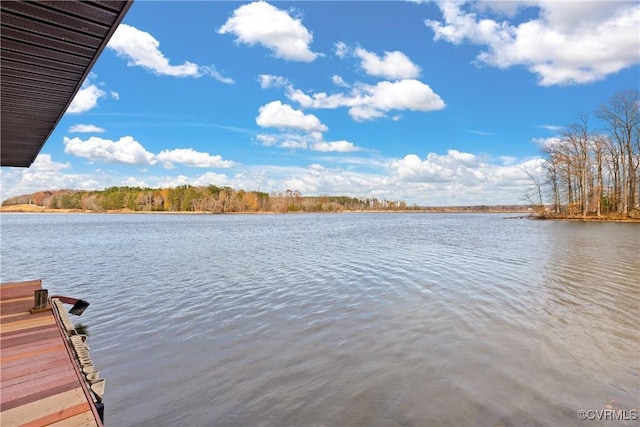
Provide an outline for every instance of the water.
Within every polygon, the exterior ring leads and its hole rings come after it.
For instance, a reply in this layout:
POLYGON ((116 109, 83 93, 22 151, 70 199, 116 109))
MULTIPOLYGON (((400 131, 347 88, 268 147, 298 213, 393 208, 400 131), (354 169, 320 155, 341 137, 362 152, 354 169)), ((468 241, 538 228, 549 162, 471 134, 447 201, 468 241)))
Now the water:
MULTIPOLYGON (((599 425, 597 421, 580 421, 577 410, 604 410, 608 404, 628 411, 638 409, 640 390, 640 226, 636 224, 552 222, 504 219, 502 215, 386 214, 264 215, 144 215, 2 214, 1 221, 1 281, 41 278, 51 292, 88 299, 92 306, 76 321, 88 326, 92 358, 106 380, 106 423, 115 426, 520 426, 599 425)), ((603 421, 601 425, 638 425, 637 421, 603 421)))

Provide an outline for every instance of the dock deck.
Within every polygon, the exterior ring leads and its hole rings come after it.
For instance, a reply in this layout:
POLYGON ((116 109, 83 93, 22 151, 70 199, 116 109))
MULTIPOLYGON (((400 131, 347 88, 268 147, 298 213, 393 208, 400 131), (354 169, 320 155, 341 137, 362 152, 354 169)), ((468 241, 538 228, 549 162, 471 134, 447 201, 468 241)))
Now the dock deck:
POLYGON ((101 396, 94 394, 86 373, 90 371, 96 378, 98 373, 81 362, 89 360, 79 335, 73 329, 65 312, 60 312, 61 302, 52 299, 51 309, 31 313, 34 303, 34 291, 42 288, 40 280, 25 282, 0 284, 0 426, 102 426, 99 410, 95 403, 101 401, 101 396), (78 351, 79 344, 83 347, 84 357, 78 351), (72 340, 73 334, 78 339, 72 340))

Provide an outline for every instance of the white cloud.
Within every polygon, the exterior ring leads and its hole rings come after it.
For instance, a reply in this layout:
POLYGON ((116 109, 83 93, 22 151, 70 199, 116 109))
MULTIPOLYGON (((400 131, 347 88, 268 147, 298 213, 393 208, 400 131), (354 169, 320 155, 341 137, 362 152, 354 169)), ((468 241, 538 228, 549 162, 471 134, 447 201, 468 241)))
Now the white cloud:
POLYGON ((557 137, 539 138, 533 138, 533 140, 534 144, 538 145, 541 149, 545 149, 563 145, 563 139, 559 137, 555 136, 557 137))
POLYGON ((379 57, 374 53, 368 51, 362 48, 355 48, 354 55, 361 59, 361 66, 370 76, 383 77, 389 79, 411 79, 420 76, 420 68, 409 59, 403 52, 397 51, 390 52, 385 51, 383 57, 379 57))
POLYGON ((412 78, 392 82, 384 81, 371 85, 361 83, 354 85, 350 93, 341 93, 329 95, 325 93, 316 93, 310 96, 290 86, 287 91, 287 96, 293 101, 298 102, 303 108, 333 109, 341 107, 349 107, 349 113, 356 121, 370 120, 385 116, 388 111, 395 110, 428 111, 435 111, 445 108, 445 103, 428 85, 412 78))
POLYGON ((339 141, 332 141, 334 142, 320 141, 316 142, 311 145, 311 149, 314 151, 325 152, 352 152, 361 150, 351 142, 344 140, 339 141))
POLYGON ((210 66, 206 67, 200 66, 194 63, 187 61, 180 65, 170 65, 169 61, 159 49, 160 45, 159 41, 149 33, 126 24, 120 24, 109 42, 107 46, 115 51, 118 56, 128 59, 128 66, 140 66, 158 75, 165 75, 179 77, 200 77, 204 75, 209 75, 222 82, 229 84, 234 83, 233 79, 223 77, 215 68, 210 66))
POLYGON ((106 94, 103 90, 99 89, 95 84, 89 84, 88 79, 83 84, 80 90, 76 94, 66 112, 68 113, 75 114, 87 112, 97 106, 98 99, 105 96, 106 94))
POLYGON ((351 142, 345 140, 337 141, 324 141, 322 133, 318 132, 312 132, 307 134, 291 133, 273 134, 269 135, 265 134, 260 134, 255 138, 264 146, 276 146, 280 148, 295 150, 300 149, 321 152, 352 152, 361 151, 361 147, 357 146, 351 142))
POLYGON ((260 86, 263 89, 275 87, 285 87, 291 84, 286 77, 267 74, 262 74, 257 78, 259 78, 260 86))
POLYGON ((563 126, 551 125, 540 125, 539 128, 545 129, 554 132, 558 132, 565 128, 563 126))
POLYGON ((84 140, 77 137, 72 139, 67 137, 63 139, 65 147, 65 153, 89 159, 93 161, 100 161, 108 163, 119 163, 137 165, 154 165, 159 162, 167 169, 173 168, 175 164, 180 164, 185 166, 207 168, 229 168, 235 166, 234 162, 224 159, 220 156, 196 151, 190 148, 182 149, 164 150, 156 155, 146 150, 140 143, 130 136, 125 136, 116 141, 95 137, 84 140))
POLYGON ((401 159, 391 161, 389 167, 390 173, 398 178, 401 182, 434 184, 443 183, 454 184, 460 188, 466 187, 471 188, 487 187, 486 191, 497 186, 501 187, 522 186, 527 184, 528 178, 523 168, 523 164, 514 164, 514 160, 510 159, 508 164, 495 164, 473 154, 450 149, 445 156, 434 153, 429 153, 424 160, 414 154, 410 154, 401 159))
POLYGON ((483 136, 495 136, 495 133, 479 130, 469 130, 468 132, 476 135, 483 136))
POLYGON ((257 134, 256 138, 260 143, 261 145, 270 147, 276 145, 278 141, 278 137, 275 135, 261 134, 257 134))
POLYGON ((98 188, 99 183, 95 176, 75 174, 67 172, 72 167, 68 162, 62 163, 53 161, 50 154, 39 154, 29 168, 2 168, 0 175, 3 200, 7 198, 23 194, 29 194, 38 191, 58 189, 93 189, 98 188))
POLYGON ((337 42, 334 44, 335 48, 335 55, 342 59, 346 57, 350 50, 350 48, 343 42, 337 42))
POLYGON ((332 78, 332 82, 337 86, 346 88, 350 87, 350 85, 344 81, 344 80, 341 76, 337 75, 333 75, 332 78))
POLYGON ((128 66, 141 66, 157 74, 183 77, 188 76, 196 77, 201 75, 197 65, 193 63, 189 62, 176 66, 170 65, 168 60, 159 49, 160 43, 150 34, 127 24, 120 24, 109 42, 106 46, 116 51, 119 56, 129 59, 128 66))
MULTIPOLYGON (((640 63, 640 39, 637 34, 640 23, 640 5, 636 2, 558 2, 530 0, 519 4, 539 7, 538 18, 516 24, 506 21, 499 22, 491 19, 482 18, 476 13, 464 10, 464 2, 439 2, 444 21, 426 20, 425 24, 432 29, 436 40, 445 40, 455 44, 467 42, 487 47, 476 57, 479 62, 500 68, 521 65, 539 77, 539 84, 545 86, 589 83, 603 79, 608 75, 640 63)), ((494 10, 502 10, 498 3, 485 5, 494 10)), ((515 14, 512 4, 508 13, 515 14)))
POLYGON ((149 188, 149 185, 143 180, 133 177, 129 177, 122 181, 122 185, 130 187, 149 188))
POLYGON ((105 129, 99 127, 91 124, 77 124, 70 127, 69 130, 70 133, 101 133, 105 132, 105 129))
MULTIPOLYGON (((485 156, 449 149, 445 154, 429 153, 424 159, 411 153, 401 158, 372 160, 368 158, 333 156, 323 160, 348 164, 349 168, 324 166, 315 163, 305 167, 262 165, 251 166, 243 165, 231 176, 210 172, 193 176, 182 174, 171 176, 154 176, 146 172, 141 176, 128 176, 120 177, 97 170, 90 174, 72 174, 68 163, 53 162, 48 154, 41 154, 30 168, 3 168, 0 172, 2 196, 6 198, 17 195, 58 188, 97 189, 117 185, 130 185, 154 188, 184 185, 214 185, 265 191, 283 191, 288 188, 301 191, 303 195, 346 195, 356 197, 373 197, 390 200, 403 200, 410 204, 428 205, 521 204, 531 184, 526 171, 538 173, 543 162, 542 158, 521 159, 505 156, 493 160, 485 156)), ((322 146, 321 134, 288 139, 292 145, 307 145, 306 149, 312 150, 313 143, 322 146)))
POLYGON ((227 77, 225 77, 212 66, 200 66, 199 68, 204 74, 208 75, 221 82, 221 83, 230 84, 234 84, 235 80, 231 78, 227 77))
POLYGON ((164 177, 157 179, 155 187, 158 188, 174 188, 183 185, 206 186, 211 185, 222 186, 231 185, 227 176, 223 174, 219 174, 211 172, 207 172, 203 174, 195 177, 189 177, 184 175, 180 175, 173 177, 164 177))
POLYGON ((279 101, 273 101, 259 108, 259 114, 255 122, 262 127, 273 127, 283 129, 294 129, 309 132, 322 132, 327 130, 327 127, 315 116, 311 114, 305 114, 301 111, 293 109, 292 107, 279 101))
POLYGON ((140 143, 130 136, 125 136, 116 141, 95 137, 91 137, 87 140, 82 140, 77 137, 72 139, 65 137, 63 141, 65 146, 65 153, 93 160, 98 160, 110 163, 121 163, 137 165, 149 165, 155 163, 154 155, 146 150, 140 143))
POLYGON ((431 90, 429 86, 417 80, 408 79, 392 82, 380 82, 374 86, 362 85, 362 92, 366 98, 370 98, 373 107, 382 111, 397 110, 430 111, 439 110, 445 107, 445 105, 441 98, 431 90))
POLYGON ((228 185, 229 179, 225 174, 219 174, 211 172, 207 172, 197 177, 193 182, 193 185, 200 186, 205 186, 212 185, 223 186, 228 185))
POLYGON ((236 43, 244 43, 249 45, 260 44, 273 51, 275 57, 293 61, 310 62, 314 61, 318 55, 310 50, 309 46, 313 38, 311 33, 305 28, 300 19, 293 18, 286 12, 275 7, 264 1, 258 1, 241 6, 234 11, 232 15, 223 26, 218 29, 218 33, 223 34, 230 33, 236 35, 236 43))
POLYGON ((186 149, 163 150, 155 156, 155 159, 163 163, 164 168, 173 168, 174 163, 179 163, 188 166, 214 168, 229 168, 235 166, 234 162, 222 159, 222 157, 218 155, 212 155, 202 152, 198 152, 190 148, 186 149))

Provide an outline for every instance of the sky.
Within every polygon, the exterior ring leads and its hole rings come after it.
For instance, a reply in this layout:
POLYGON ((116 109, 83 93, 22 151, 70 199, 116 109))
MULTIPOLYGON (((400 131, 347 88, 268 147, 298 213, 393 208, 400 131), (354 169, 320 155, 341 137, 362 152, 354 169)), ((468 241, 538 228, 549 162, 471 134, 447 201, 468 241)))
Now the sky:
POLYGON ((342 195, 402 201, 420 206, 522 204, 531 183, 528 173, 540 173, 542 143, 557 136, 581 114, 590 114, 589 127, 598 132, 604 127, 593 113, 618 91, 640 86, 640 3, 619 1, 486 1, 470 2, 392 1, 305 1, 301 2, 153 1, 135 1, 31 168, 1 168, 2 198, 49 189, 102 189, 113 186, 170 187, 181 185, 212 185, 267 192, 299 191, 303 196, 342 195))

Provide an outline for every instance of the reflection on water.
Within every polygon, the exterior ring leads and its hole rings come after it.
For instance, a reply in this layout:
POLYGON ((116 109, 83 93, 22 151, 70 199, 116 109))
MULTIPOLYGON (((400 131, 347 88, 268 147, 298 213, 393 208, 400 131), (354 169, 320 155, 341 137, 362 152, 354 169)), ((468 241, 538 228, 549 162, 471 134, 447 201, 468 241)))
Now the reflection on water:
POLYGON ((73 325, 75 329, 78 334, 89 336, 89 329, 88 325, 81 323, 77 323, 73 325))
POLYGON ((640 278, 640 230, 637 225, 623 224, 598 224, 562 223, 564 238, 554 240, 549 249, 550 254, 545 281, 545 292, 546 300, 543 306, 549 320, 545 326, 554 333, 546 333, 546 349, 556 362, 555 369, 560 374, 573 373, 578 402, 586 402, 589 408, 604 409, 608 403, 625 410, 637 409, 640 398, 640 278), (606 396, 598 389, 600 384, 606 384, 606 396), (583 385, 587 381, 592 382, 590 386, 583 385), (621 238, 622 233, 627 233, 626 237, 621 238))
MULTIPOLYGON (((130 215, 2 215, 2 281, 43 277, 48 288, 92 302, 82 320, 91 326, 92 358, 109 384, 106 394, 106 420, 110 425, 329 426, 400 426, 599 425, 596 421, 579 421, 576 411, 605 409, 608 405, 627 410, 637 408, 640 391, 640 281, 640 228, 633 224, 590 224, 502 219, 499 215, 369 214, 212 216, 130 215)), ((637 425, 630 421, 606 421, 607 425, 637 425)))

